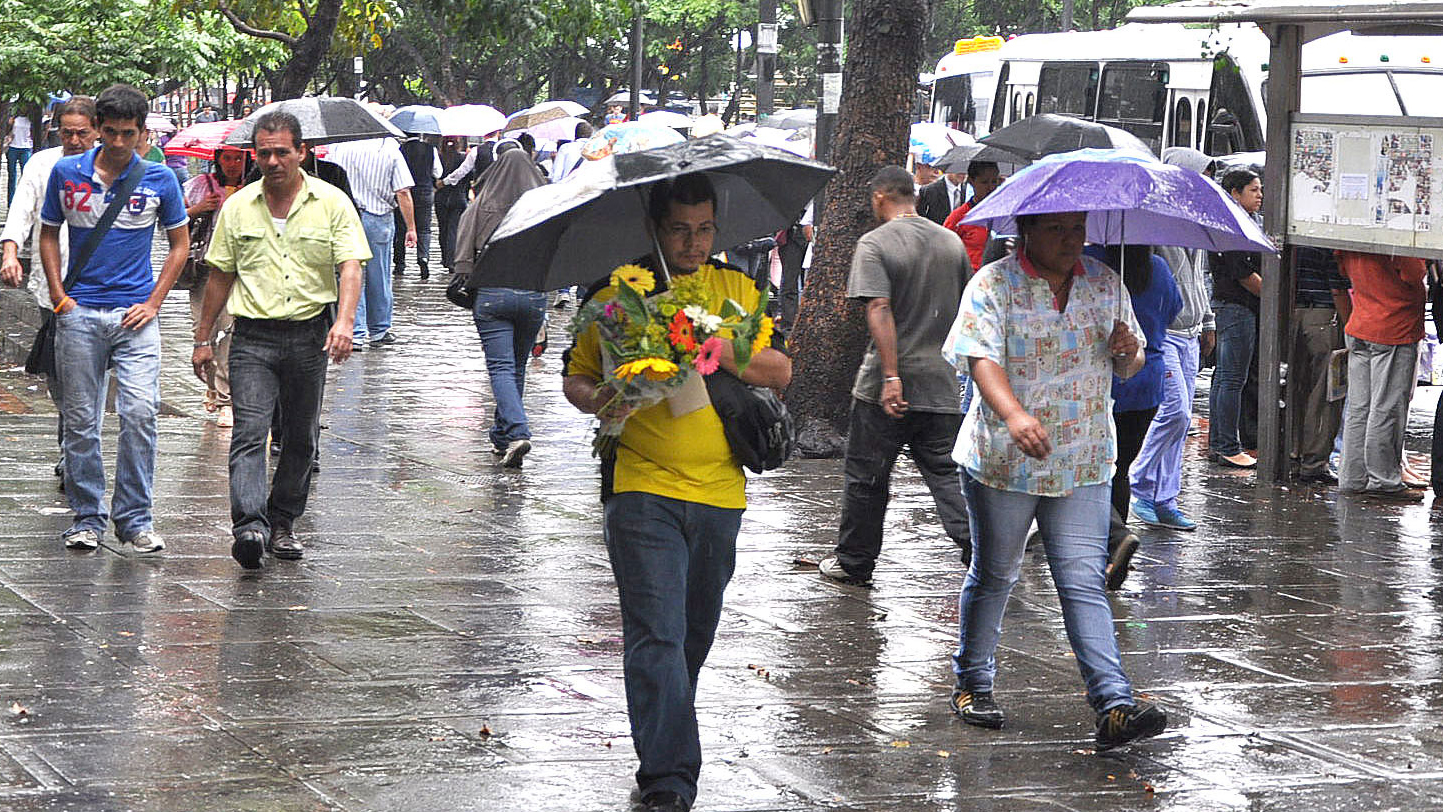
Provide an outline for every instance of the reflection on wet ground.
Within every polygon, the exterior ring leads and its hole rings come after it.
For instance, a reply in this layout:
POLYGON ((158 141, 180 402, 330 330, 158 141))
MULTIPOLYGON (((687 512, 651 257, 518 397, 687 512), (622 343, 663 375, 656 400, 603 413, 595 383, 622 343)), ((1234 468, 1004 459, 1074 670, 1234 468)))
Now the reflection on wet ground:
MULTIPOLYGON (((227 556, 226 434, 201 416, 197 386, 186 377, 184 300, 166 303, 166 399, 191 416, 162 418, 156 520, 170 547, 162 558, 137 560, 113 543, 93 554, 69 554, 55 538, 68 522, 53 477, 53 419, 32 381, 8 372, 0 453, 0 702, 0 806, 8 810, 627 809, 634 765, 624 711, 618 614, 600 535, 588 427, 559 397, 559 352, 569 311, 553 311, 550 350, 531 365, 528 395, 537 445, 521 471, 501 470, 488 450, 489 384, 469 316, 443 302, 440 282, 399 281, 398 345, 365 353, 331 372, 320 476, 301 532, 310 546, 305 561, 244 575, 227 556)), ((1184 506, 1201 524, 1195 535, 1146 531, 1137 570, 1114 602, 1126 666, 1137 687, 1167 708, 1174 725, 1162 738, 1101 757, 1090 750, 1091 723, 1045 565, 1032 555, 1010 606, 1000 657, 999 699, 1011 713, 1006 730, 989 732, 960 725, 946 708, 961 572, 914 469, 901 465, 875 589, 831 586, 808 566, 833 543, 840 478, 838 461, 801 461, 752 482, 736 578, 699 698, 706 756, 699 810, 1322 810, 1443 808, 1443 644, 1439 549, 1430 504, 1402 507, 1345 498, 1314 488, 1254 489, 1250 474, 1209 469, 1190 454, 1184 506)))

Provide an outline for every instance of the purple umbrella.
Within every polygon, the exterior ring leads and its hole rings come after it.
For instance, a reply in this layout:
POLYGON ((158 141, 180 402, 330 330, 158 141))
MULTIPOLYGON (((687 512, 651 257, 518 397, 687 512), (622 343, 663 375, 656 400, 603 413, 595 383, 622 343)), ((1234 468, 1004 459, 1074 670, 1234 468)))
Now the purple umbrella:
POLYGON ((1016 234, 1016 215, 1087 211, 1087 240, 1100 244, 1164 245, 1219 251, 1273 251, 1277 250, 1253 220, 1219 186, 1196 172, 1158 162, 1155 158, 1127 150, 1085 149, 1046 156, 1016 173, 968 214, 963 223, 987 226, 997 233, 1016 234))

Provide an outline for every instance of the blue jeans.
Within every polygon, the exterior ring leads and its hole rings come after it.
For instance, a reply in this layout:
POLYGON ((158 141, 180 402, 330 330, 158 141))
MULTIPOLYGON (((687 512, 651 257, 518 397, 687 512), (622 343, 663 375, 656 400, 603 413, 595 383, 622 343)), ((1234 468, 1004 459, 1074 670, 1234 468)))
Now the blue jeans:
POLYGON ((1191 421, 1200 350, 1197 339, 1167 333, 1164 338, 1162 349, 1166 370, 1163 399, 1153 419, 1142 446, 1131 468, 1131 487, 1135 497, 1153 502, 1160 506, 1176 509, 1176 500, 1181 488, 1181 472, 1184 446, 1191 421))
POLYGON ((378 339, 384 336, 390 329, 392 320, 392 241, 394 234, 393 214, 377 215, 362 210, 361 219, 372 257, 366 264, 363 273, 363 283, 355 318, 354 339, 360 341, 368 337, 378 339))
POLYGON ((635 777, 643 795, 663 791, 676 792, 691 805, 697 794, 696 784, 702 762, 694 702, 698 674, 714 640, 725 589, 734 571, 736 540, 743 512, 639 492, 613 494, 605 503, 605 541, 617 585, 623 624, 625 689, 634 747, 641 763, 635 777))
POLYGON ((267 537, 275 527, 289 527, 305 510, 311 481, 327 363, 323 347, 332 319, 324 315, 303 322, 289 322, 237 318, 228 357, 235 423, 232 432, 228 463, 233 533, 256 529, 267 537), (272 482, 267 489, 267 439, 278 403, 282 423, 275 439, 282 444, 272 482))
POLYGON ((152 489, 156 459, 157 420, 159 399, 160 331, 155 319, 137 331, 119 325, 126 308, 98 309, 79 306, 58 317, 56 339, 57 366, 63 393, 65 492, 75 516, 71 531, 90 530, 103 534, 108 520, 113 520, 118 538, 124 541, 152 528, 152 489), (107 368, 113 368, 117 386, 116 408, 120 425, 111 515, 107 515, 104 503, 106 478, 101 448, 101 428, 107 384, 107 368))
POLYGON ((8 178, 7 185, 7 207, 13 198, 23 167, 28 161, 32 153, 31 148, 13 147, 7 147, 6 156, 8 178))
POLYGON ((545 315, 547 300, 544 292, 502 288, 479 288, 476 292, 473 316, 483 346, 495 404, 493 424, 489 434, 493 446, 503 450, 512 440, 529 439, 531 435, 523 405, 526 364, 545 315))
POLYGON ((1257 339, 1257 315, 1244 305, 1221 301, 1214 306, 1217 332, 1216 364, 1209 400, 1210 417, 1209 440, 1209 452, 1222 456, 1233 456, 1244 450, 1239 434, 1243 405, 1242 401, 1244 388, 1248 381, 1252 357, 1257 339))
POLYGON ((1069 642, 1085 682, 1090 705, 1099 713, 1117 705, 1133 703, 1131 686, 1122 669, 1111 609, 1103 588, 1111 505, 1109 483, 1081 486, 1065 497, 1044 497, 992 488, 977 482, 963 472, 963 485, 971 515, 974 555, 959 600, 960 634, 953 665, 959 687, 974 692, 992 692, 996 671, 995 654, 1007 599, 1020 574, 1028 532, 1034 516, 1041 531, 1069 642))

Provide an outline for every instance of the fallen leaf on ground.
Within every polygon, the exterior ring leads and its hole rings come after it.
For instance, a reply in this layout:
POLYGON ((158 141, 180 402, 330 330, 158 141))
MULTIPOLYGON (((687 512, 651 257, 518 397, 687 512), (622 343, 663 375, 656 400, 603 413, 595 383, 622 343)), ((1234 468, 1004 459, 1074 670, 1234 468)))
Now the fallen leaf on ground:
POLYGON ((906 740, 895 740, 891 742, 891 746, 895 748, 910 748, 910 742, 906 740))

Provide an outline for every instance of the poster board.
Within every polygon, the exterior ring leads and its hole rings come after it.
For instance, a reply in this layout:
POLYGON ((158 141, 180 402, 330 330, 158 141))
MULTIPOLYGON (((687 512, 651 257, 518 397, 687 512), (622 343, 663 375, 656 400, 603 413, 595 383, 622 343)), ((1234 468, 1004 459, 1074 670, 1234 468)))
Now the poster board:
POLYGON ((1297 114, 1291 123, 1288 150, 1289 193, 1288 240, 1299 244, 1426 257, 1443 258, 1443 189, 1435 179, 1443 183, 1443 119, 1406 117, 1349 116, 1297 114))

